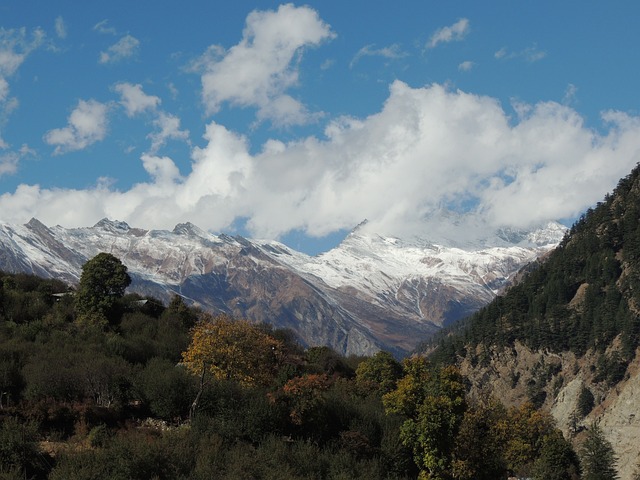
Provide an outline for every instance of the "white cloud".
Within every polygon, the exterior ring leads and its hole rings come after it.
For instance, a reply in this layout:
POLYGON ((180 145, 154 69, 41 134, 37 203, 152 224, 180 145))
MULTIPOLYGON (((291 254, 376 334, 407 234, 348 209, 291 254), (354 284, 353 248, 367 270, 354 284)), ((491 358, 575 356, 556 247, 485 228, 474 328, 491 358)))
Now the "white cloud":
MULTIPOLYGON (((30 54, 43 44, 46 36, 43 30, 36 28, 29 34, 25 28, 15 29, 5 29, 0 27, 0 149, 4 150, 9 148, 9 144, 2 138, 2 128, 10 114, 18 107, 18 100, 10 95, 10 87, 8 79, 16 73, 18 69, 30 54)), ((16 170, 18 161, 24 156, 19 152, 5 152, 0 159, 0 175, 12 173, 16 170)))
POLYGON ((59 38, 63 39, 67 37, 67 32, 66 25, 62 16, 58 16, 55 20, 55 28, 56 34, 59 38))
POLYGON ((436 47, 439 43, 448 43, 454 41, 461 41, 466 37, 470 30, 469 19, 463 18, 451 26, 438 29, 430 38, 425 47, 429 49, 436 47))
POLYGON ((16 152, 6 152, 0 155, 0 177, 7 174, 12 174, 16 172, 19 161, 26 157, 35 156, 35 152, 25 144, 16 152))
POLYGON ((154 132, 148 135, 152 142, 150 150, 150 153, 155 154, 169 139, 185 141, 188 143, 189 139, 189 130, 180 130, 180 120, 178 117, 163 112, 159 112, 157 117, 153 122, 153 123, 157 130, 154 132))
POLYGON ((304 47, 316 46, 334 36, 327 25, 319 18, 317 12, 307 7, 298 7, 288 4, 279 7, 277 11, 253 11, 248 15, 242 41, 225 52, 219 47, 211 47, 200 61, 200 68, 204 70, 202 77, 202 97, 208 113, 216 113, 224 102, 241 107, 257 107, 259 120, 269 120, 276 125, 287 125, 304 123, 314 118, 300 102, 284 92, 298 83, 298 64, 304 47))
POLYGON ((13 75, 29 54, 43 44, 46 36, 42 29, 37 28, 32 31, 30 36, 25 28, 15 29, 5 29, 0 27, 0 76, 7 77, 13 75))
POLYGON ((620 112, 605 112, 601 132, 585 126, 582 117, 571 108, 554 102, 515 106, 519 113, 515 118, 494 98, 453 91, 436 84, 422 88, 412 88, 398 80, 391 85, 389 96, 379 113, 360 119, 343 117, 328 124, 325 138, 310 137, 287 143, 276 140, 267 141, 258 154, 251 154, 247 139, 212 121, 206 128, 203 147, 193 147, 191 171, 180 173, 173 159, 145 153, 141 161, 150 178, 126 191, 117 191, 103 182, 88 190, 49 190, 27 185, 0 197, 0 212, 4 221, 24 222, 34 215, 45 223, 72 226, 89 225, 106 216, 141 227, 168 228, 188 220, 204 228, 222 232, 243 219, 254 236, 274 238, 296 228, 315 236, 353 227, 367 217, 371 228, 382 234, 402 235, 426 229, 425 219, 443 206, 465 205, 494 225, 524 227, 553 219, 571 218, 602 199, 640 160, 640 119, 620 112))
POLYGON ((101 52, 99 56, 99 63, 106 64, 116 63, 134 56, 139 49, 140 43, 136 38, 130 35, 126 35, 113 45, 108 48, 106 52, 101 52))
POLYGON ((5 78, 4 78, 0 76, 0 103, 4 102, 7 98, 9 93, 9 85, 5 78))
POLYGON ((547 53, 544 51, 539 50, 536 44, 535 44, 520 51, 515 52, 511 52, 505 47, 503 47, 499 50, 495 52, 494 57, 500 60, 505 60, 522 59, 529 63, 533 63, 541 60, 546 57, 547 53))
POLYGON ((14 174, 17 168, 19 157, 15 152, 10 152, 6 153, 0 154, 0 177, 7 174, 14 174))
POLYGON ((374 45, 367 45, 361 48, 356 54, 350 63, 350 69, 363 57, 368 56, 377 56, 392 60, 406 57, 408 54, 402 51, 399 45, 394 44, 390 46, 376 49, 374 45))
POLYGON ((119 83, 114 86, 114 90, 121 95, 120 103, 124 108, 126 113, 130 118, 145 112, 149 112, 155 117, 152 122, 156 130, 147 136, 151 141, 150 149, 148 153, 155 155, 162 146, 170 139, 179 140, 189 142, 189 131, 180 129, 180 119, 174 115, 168 114, 158 109, 161 102, 160 98, 156 96, 147 95, 139 84, 119 83))
POLYGON ((80 100, 76 108, 73 110, 68 119, 68 125, 63 128, 51 130, 45 134, 44 140, 47 144, 55 146, 54 155, 57 155, 71 151, 81 150, 105 138, 107 131, 108 119, 107 121, 108 105, 93 100, 80 100))
POLYGON ((93 30, 94 30, 102 34, 106 34, 115 35, 117 34, 116 28, 108 26, 108 20, 106 19, 99 22, 95 25, 94 24, 93 30))
POLYGON ((132 117, 145 111, 154 111, 161 102, 160 97, 148 95, 144 93, 140 84, 119 83, 114 86, 114 90, 120 94, 121 96, 120 104, 124 107, 126 112, 129 117, 132 117))
POLYGON ((562 103, 566 105, 574 105, 577 101, 577 96, 578 88, 573 84, 569 84, 566 89, 562 100, 562 103))
POLYGON ((471 70, 475 67, 475 63, 471 61, 464 61, 458 65, 458 70, 466 72, 471 70))

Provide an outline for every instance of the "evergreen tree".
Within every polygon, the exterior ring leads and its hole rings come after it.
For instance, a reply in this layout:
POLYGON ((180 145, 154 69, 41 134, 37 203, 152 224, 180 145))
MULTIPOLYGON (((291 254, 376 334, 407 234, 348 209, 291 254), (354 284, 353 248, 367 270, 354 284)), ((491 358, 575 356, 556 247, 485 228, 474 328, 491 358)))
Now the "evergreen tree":
POLYGON ((563 436, 559 430, 555 430, 544 437, 539 459, 534 463, 534 480, 566 480, 579 478, 579 461, 577 456, 571 445, 563 436))
POLYGON ((616 469, 617 460, 611 444, 605 437, 598 425, 592 423, 582 447, 580 454, 583 472, 583 480, 614 480, 619 478, 616 469))
POLYGON ((583 385, 579 394, 578 399, 577 407, 577 411, 579 418, 583 418, 590 413, 594 406, 594 397, 591 391, 587 387, 583 385))

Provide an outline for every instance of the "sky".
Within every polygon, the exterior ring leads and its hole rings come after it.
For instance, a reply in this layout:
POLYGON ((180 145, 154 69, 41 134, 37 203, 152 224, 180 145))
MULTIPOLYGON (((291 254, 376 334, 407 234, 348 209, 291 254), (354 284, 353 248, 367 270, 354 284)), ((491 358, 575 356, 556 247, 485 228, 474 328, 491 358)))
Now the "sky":
POLYGON ((192 0, 151 0, 96 2, 28 0, 0 0, 0 222, 27 223, 33 216, 49 226, 88 227, 105 217, 142 228, 170 229, 187 221, 212 232, 276 240, 312 255, 332 248, 361 221, 378 234, 401 236, 427 233, 442 210, 464 213, 496 227, 528 228, 553 220, 568 224, 599 201, 640 161, 640 2, 494 0, 316 1, 298 3, 192 0))

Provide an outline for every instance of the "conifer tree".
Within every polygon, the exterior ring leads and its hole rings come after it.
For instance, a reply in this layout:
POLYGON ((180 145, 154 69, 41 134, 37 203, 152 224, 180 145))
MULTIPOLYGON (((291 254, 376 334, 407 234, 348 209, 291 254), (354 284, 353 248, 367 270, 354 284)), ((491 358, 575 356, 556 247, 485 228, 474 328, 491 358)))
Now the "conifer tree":
POLYGON ((617 460, 611 443, 605 438, 603 433, 598 425, 592 423, 582 447, 580 454, 582 464, 583 476, 583 480, 614 480, 619 478, 616 469, 617 460))

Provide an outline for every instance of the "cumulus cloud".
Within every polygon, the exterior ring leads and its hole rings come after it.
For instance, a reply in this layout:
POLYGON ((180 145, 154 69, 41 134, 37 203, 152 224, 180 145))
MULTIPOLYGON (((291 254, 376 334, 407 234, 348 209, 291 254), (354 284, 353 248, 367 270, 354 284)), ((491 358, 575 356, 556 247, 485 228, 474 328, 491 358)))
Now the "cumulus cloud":
POLYGON ((99 58, 99 63, 104 64, 110 64, 119 62, 125 60, 134 56, 139 49, 140 43, 138 39, 130 35, 126 35, 117 42, 109 47, 106 51, 100 53, 99 58))
POLYGON ((613 111, 604 113, 602 129, 589 129, 575 109, 552 101, 506 108, 493 98, 452 90, 437 84, 415 89, 398 80, 391 85, 388 98, 379 112, 364 118, 342 117, 327 125, 324 138, 308 137, 287 143, 273 139, 264 143, 259 153, 251 153, 247 139, 213 121, 206 127, 203 146, 192 148, 192 169, 181 175, 173 159, 148 153, 140 159, 150 178, 126 191, 116 191, 103 182, 88 190, 49 190, 27 185, 0 197, 1 220, 25 222, 34 215, 46 223, 74 226, 89 225, 106 216, 146 228, 169 228, 187 220, 214 231, 225 231, 242 221, 253 236, 276 238, 294 229, 318 236, 353 227, 367 217, 371 229, 382 234, 405 235, 428 230, 428 219, 443 207, 471 212, 497 226, 526 227, 553 219, 571 218, 602 199, 640 160, 640 118, 613 111))
POLYGON ((441 43, 448 43, 454 41, 461 41, 466 37, 470 30, 470 24, 468 19, 463 18, 451 26, 441 28, 434 32, 427 43, 425 48, 430 49, 435 47, 441 43))
POLYGON ((120 104, 124 107, 129 118, 148 110, 154 111, 158 107, 161 102, 160 97, 148 95, 144 93, 140 84, 119 83, 114 86, 114 90, 120 94, 121 96, 120 104))
POLYGON ((154 117, 152 124, 156 130, 147 136, 151 141, 151 145, 148 153, 152 154, 156 154, 161 147, 165 145, 168 140, 174 139, 189 142, 189 131, 180 129, 180 118, 162 111, 158 108, 161 102, 160 98, 156 96, 148 95, 144 92, 140 84, 118 83, 113 87, 115 91, 119 93, 121 97, 120 104, 125 110, 127 116, 133 117, 144 112, 150 112, 154 117))
POLYGON ((0 154, 0 177, 6 174, 13 174, 17 169, 19 161, 26 157, 35 155, 35 152, 31 149, 25 143, 18 151, 14 152, 7 152, 0 154))
POLYGON ((107 117, 108 109, 108 105, 92 100, 85 101, 81 99, 68 118, 68 124, 65 128, 53 129, 46 133, 43 140, 48 144, 56 147, 54 151, 54 155, 58 155, 67 152, 81 150, 105 138, 107 131, 108 121, 107 117))
POLYGON ((408 54, 402 51, 400 46, 396 44, 390 46, 377 49, 374 44, 363 46, 359 51, 358 51, 350 63, 350 69, 363 57, 368 56, 377 56, 392 60, 406 57, 408 54))
POLYGON ((189 131, 180 129, 180 119, 173 115, 163 112, 159 112, 157 117, 153 122, 153 123, 157 130, 148 135, 151 141, 150 153, 154 154, 171 139, 189 142, 189 131))
POLYGON ((274 125, 285 126, 305 123, 315 118, 302 103, 285 92, 298 83, 298 63, 305 47, 316 46, 334 36, 329 27, 319 17, 317 12, 307 7, 298 7, 288 4, 279 7, 277 11, 254 11, 248 14, 242 40, 227 51, 218 46, 209 48, 198 64, 202 71, 202 99, 209 114, 215 114, 226 101, 234 106, 258 108, 258 120, 270 120, 274 125))
POLYGON ((469 71, 473 69, 475 65, 475 63, 471 61, 464 61, 458 65, 458 70, 461 71, 465 72, 469 71))

